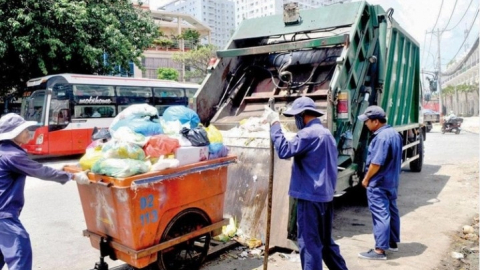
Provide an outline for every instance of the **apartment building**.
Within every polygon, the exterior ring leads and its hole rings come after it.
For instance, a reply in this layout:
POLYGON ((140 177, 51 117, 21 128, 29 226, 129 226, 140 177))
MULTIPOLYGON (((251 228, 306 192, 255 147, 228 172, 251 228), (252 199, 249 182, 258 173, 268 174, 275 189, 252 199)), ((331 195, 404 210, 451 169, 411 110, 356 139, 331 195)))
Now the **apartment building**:
MULTIPOLYGON (((212 31, 210 39, 210 43, 222 49, 227 44, 235 29, 235 2, 226 0, 174 0, 158 8, 166 11, 178 13, 188 14, 207 25, 212 31)), ((208 43, 207 39, 203 39, 203 43, 208 43)))
POLYGON ((266 16, 283 13, 283 4, 291 2, 297 2, 300 10, 305 9, 310 9, 342 2, 349 2, 352 0, 235 0, 235 26, 238 27, 243 20, 253 18, 266 16))

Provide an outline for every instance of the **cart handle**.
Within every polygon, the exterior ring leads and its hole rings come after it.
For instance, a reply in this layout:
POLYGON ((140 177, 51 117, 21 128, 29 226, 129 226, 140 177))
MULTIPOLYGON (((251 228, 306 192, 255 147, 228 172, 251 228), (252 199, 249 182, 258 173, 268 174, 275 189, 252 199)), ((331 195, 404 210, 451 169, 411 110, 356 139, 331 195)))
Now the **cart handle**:
POLYGON ((108 182, 109 183, 105 182, 100 181, 96 182, 92 182, 90 183, 95 183, 100 185, 103 186, 104 186, 108 188, 114 185, 112 184, 114 183, 108 182))

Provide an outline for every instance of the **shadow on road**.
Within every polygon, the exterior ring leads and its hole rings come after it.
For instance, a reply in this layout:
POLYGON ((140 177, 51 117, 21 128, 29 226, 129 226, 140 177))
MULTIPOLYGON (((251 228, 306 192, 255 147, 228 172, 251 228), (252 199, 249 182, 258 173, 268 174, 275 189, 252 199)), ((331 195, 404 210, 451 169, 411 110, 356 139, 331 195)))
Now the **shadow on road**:
MULTIPOLYGON (((445 186, 450 177, 447 175, 436 175, 441 167, 436 165, 430 165, 424 164, 422 172, 416 173, 410 171, 405 167, 401 174, 398 198, 397 203, 401 216, 405 215, 427 205, 435 203, 439 194, 445 186)), ((335 209, 335 214, 334 227, 338 234, 344 237, 350 237, 361 234, 370 234, 372 231, 372 225, 371 214, 368 208, 365 189, 361 186, 357 186, 348 191, 345 195, 334 199, 335 209)))

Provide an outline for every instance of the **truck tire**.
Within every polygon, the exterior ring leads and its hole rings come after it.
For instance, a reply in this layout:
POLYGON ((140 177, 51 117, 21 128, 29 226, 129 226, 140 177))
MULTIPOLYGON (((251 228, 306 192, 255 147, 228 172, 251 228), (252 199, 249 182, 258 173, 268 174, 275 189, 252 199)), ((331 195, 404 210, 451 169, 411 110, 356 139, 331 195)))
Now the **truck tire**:
POLYGON ((417 144, 417 152, 419 155, 418 159, 413 160, 415 161, 410 162, 410 170, 413 172, 421 172, 423 164, 424 152, 424 143, 422 134, 420 132, 419 136, 418 141, 419 139, 419 144, 417 144))

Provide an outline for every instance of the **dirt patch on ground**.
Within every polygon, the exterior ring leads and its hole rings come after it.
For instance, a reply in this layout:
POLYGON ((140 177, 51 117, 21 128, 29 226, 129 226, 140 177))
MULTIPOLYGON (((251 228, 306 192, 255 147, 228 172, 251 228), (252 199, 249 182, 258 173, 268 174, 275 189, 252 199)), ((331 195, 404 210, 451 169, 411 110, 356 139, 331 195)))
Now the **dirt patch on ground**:
POLYGON ((445 257, 435 269, 436 270, 479 270, 479 242, 478 238, 479 226, 479 217, 477 214, 472 220, 472 224, 466 225, 453 235, 451 236, 452 242, 448 254, 445 254, 445 257), (473 227, 474 232, 471 231, 473 227))

